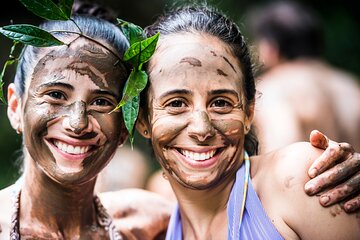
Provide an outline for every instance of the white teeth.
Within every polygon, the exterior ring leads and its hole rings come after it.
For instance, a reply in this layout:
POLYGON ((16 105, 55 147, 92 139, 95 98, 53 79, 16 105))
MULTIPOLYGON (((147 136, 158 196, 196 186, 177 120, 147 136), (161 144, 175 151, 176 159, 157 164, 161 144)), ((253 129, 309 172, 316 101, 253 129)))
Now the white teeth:
POLYGON ((189 151, 187 150, 180 150, 183 155, 190 159, 197 161, 201 161, 206 160, 214 156, 214 155, 216 151, 217 150, 213 150, 206 152, 201 153, 189 151))
POLYGON ((91 146, 77 146, 69 145, 63 142, 58 141, 54 141, 54 144, 62 151, 71 154, 83 154, 89 151, 90 147, 91 146))

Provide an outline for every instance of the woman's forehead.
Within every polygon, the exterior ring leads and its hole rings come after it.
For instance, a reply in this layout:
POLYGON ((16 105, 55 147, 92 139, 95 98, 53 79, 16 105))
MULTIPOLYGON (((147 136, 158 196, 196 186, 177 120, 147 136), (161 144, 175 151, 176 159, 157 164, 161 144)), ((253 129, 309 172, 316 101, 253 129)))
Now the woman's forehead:
MULTIPOLYGON (((126 70, 119 62, 117 57, 101 45, 85 39, 79 38, 68 46, 53 47, 43 50, 31 76, 31 81, 27 81, 28 86, 39 83, 39 81, 43 81, 49 78, 50 75, 58 75, 65 71, 74 70, 82 74, 90 75, 95 79, 96 78, 115 82, 115 81, 119 82, 126 77, 126 70)), ((101 83, 106 85, 109 83, 105 82, 101 83)))
POLYGON ((163 69, 170 69, 182 63, 187 63, 191 66, 196 67, 202 67, 206 65, 216 65, 224 71, 229 68, 231 68, 233 73, 240 74, 241 76, 241 70, 239 67, 239 62, 234 55, 229 46, 228 46, 218 38, 209 34, 191 33, 182 33, 180 34, 173 34, 160 38, 157 49, 150 63, 150 71, 160 68, 163 69))

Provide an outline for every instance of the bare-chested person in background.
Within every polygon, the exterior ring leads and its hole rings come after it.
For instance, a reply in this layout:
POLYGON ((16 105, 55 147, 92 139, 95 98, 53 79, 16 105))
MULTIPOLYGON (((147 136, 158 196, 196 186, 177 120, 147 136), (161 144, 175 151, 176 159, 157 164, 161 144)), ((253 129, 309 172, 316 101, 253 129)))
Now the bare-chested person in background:
POLYGON ((307 140, 312 129, 318 129, 324 132, 331 138, 338 141, 346 141, 352 143, 355 149, 360 149, 360 81, 354 76, 330 65, 321 58, 322 47, 324 46, 320 20, 310 10, 298 4, 290 2, 276 2, 266 6, 256 8, 248 14, 248 28, 258 49, 260 61, 264 64, 265 71, 258 77, 257 87, 261 95, 257 100, 257 105, 255 121, 258 129, 258 135, 260 142, 260 151, 264 153, 296 141, 307 140))

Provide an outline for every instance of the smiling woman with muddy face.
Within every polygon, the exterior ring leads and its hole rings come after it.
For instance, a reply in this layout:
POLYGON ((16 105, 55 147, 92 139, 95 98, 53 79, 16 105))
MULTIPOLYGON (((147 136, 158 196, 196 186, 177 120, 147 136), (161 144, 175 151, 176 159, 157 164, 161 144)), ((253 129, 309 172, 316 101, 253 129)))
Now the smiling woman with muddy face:
POLYGON ((318 202, 318 197, 311 197, 305 194, 303 187, 308 180, 307 170, 321 152, 307 143, 297 143, 269 154, 248 158, 256 152, 256 142, 251 127, 255 106, 255 87, 251 61, 245 41, 236 25, 223 15, 212 9, 204 7, 184 7, 168 13, 146 29, 150 35, 156 32, 161 33, 157 49, 148 66, 150 81, 145 101, 144 113, 137 125, 138 130, 146 137, 151 139, 155 155, 171 185, 178 200, 178 206, 172 216, 167 234, 167 239, 321 239, 357 239, 360 234, 359 219, 356 214, 348 215, 344 214, 338 205, 328 209, 322 208, 318 202))
MULTIPOLYGON (((108 113, 115 107, 121 96, 121 91, 129 72, 120 58, 128 46, 127 40, 117 28, 111 24, 94 18, 85 18, 79 17, 74 19, 81 29, 87 29, 82 36, 69 33, 57 36, 68 44, 59 47, 39 48, 28 46, 24 49, 14 83, 9 85, 8 96, 9 108, 8 113, 12 126, 19 132, 23 132, 24 156, 24 171, 22 183, 18 182, 19 194, 18 218, 14 225, 10 227, 13 236, 44 238, 48 236, 54 238, 70 238, 74 233, 80 236, 90 236, 91 230, 85 226, 96 225, 93 189, 97 175, 111 158, 117 147, 126 140, 127 134, 120 112, 108 113), (99 33, 92 31, 94 25, 103 32, 99 33), (54 209, 58 209, 54 215, 50 214, 54 209), (58 232, 60 224, 63 231, 58 232), (26 212, 24 206, 30 206, 26 212), (107 37, 114 41, 107 41, 107 37)), ((42 27, 49 31, 53 30, 76 31, 76 26, 70 22, 46 22, 42 27)), ((99 237, 112 236, 116 238, 116 232, 109 233, 103 228, 99 228, 93 235, 99 237)))
MULTIPOLYGON (((114 153, 118 145, 123 143, 126 138, 127 133, 122 120, 120 111, 108 114, 115 107, 121 96, 121 89, 127 77, 127 71, 123 64, 119 61, 119 57, 98 44, 81 37, 73 41, 68 46, 58 47, 54 49, 42 49, 40 59, 30 76, 32 80, 28 86, 21 105, 16 103, 15 95, 10 95, 10 106, 22 107, 19 111, 13 110, 21 116, 14 116, 22 123, 20 127, 24 132, 24 143, 29 154, 27 156, 57 181, 63 182, 65 180, 83 182, 95 177, 106 164, 114 153)), ((10 85, 11 90, 16 86, 10 85)))

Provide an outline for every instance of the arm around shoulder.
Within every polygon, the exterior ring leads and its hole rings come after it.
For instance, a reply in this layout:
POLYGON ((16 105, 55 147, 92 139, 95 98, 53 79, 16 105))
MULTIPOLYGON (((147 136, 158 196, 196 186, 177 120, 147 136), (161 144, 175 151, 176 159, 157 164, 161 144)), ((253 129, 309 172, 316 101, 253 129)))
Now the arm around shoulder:
POLYGON ((278 163, 280 164, 278 168, 286 171, 276 172, 280 175, 286 172, 286 176, 282 176, 284 185, 283 193, 285 201, 286 213, 283 217, 288 226, 298 235, 300 239, 316 239, 337 240, 341 239, 352 240, 356 240, 360 239, 360 211, 350 214, 346 214, 339 204, 324 209, 318 202, 318 196, 308 196, 304 191, 303 187, 305 183, 309 178, 307 174, 307 170, 312 163, 321 153, 321 151, 313 147, 308 143, 296 143, 284 148, 278 163))

